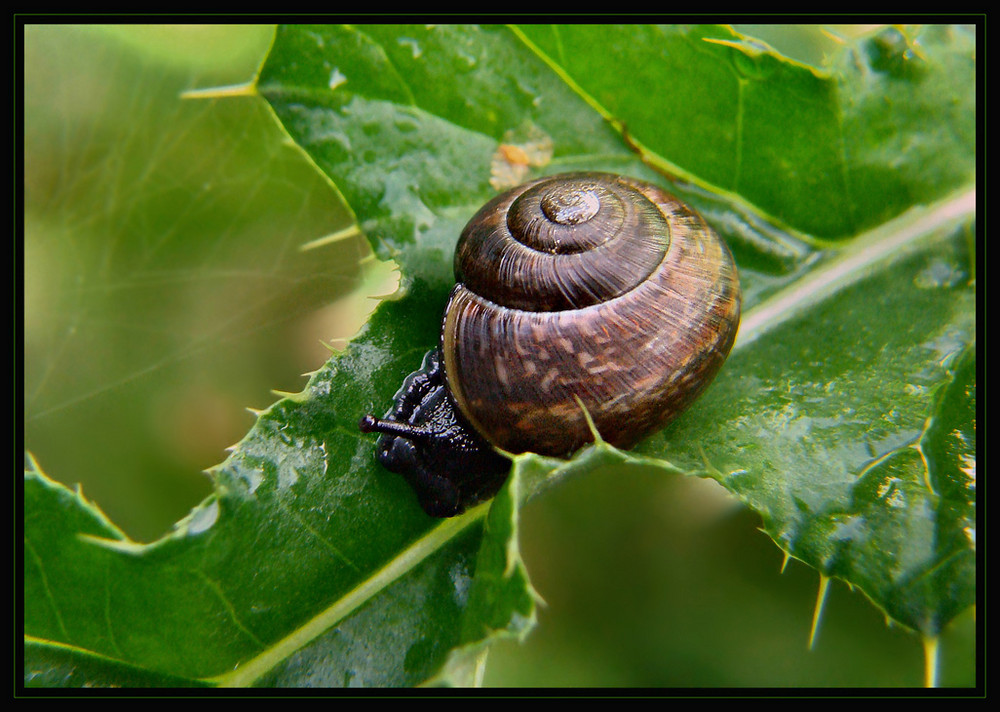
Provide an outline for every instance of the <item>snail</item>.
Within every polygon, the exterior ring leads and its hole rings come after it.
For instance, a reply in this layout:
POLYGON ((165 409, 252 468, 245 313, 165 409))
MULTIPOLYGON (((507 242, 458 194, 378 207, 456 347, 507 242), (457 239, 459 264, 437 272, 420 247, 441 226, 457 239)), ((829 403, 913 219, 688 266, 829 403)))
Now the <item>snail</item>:
POLYGON ((601 439, 624 450, 667 423, 693 401, 715 376, 733 345, 739 322, 741 297, 736 267, 727 246, 692 209, 651 183, 607 173, 567 173, 534 180, 490 200, 466 225, 455 251, 456 284, 445 308, 439 346, 426 355, 421 368, 407 376, 385 418, 363 415, 360 430, 381 433, 376 449, 380 463, 408 480, 426 513, 439 517, 453 516, 497 493, 512 464, 503 452, 567 456, 594 438, 588 415, 601 439))

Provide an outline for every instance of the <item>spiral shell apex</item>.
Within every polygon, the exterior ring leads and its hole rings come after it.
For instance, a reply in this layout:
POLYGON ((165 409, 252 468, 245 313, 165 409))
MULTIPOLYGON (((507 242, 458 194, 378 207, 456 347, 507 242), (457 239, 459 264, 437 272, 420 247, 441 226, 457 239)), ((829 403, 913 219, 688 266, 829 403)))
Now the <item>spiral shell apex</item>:
POLYGON ((564 455, 592 439, 581 402, 604 440, 627 449, 645 435, 662 427, 696 398, 718 372, 735 339, 741 310, 737 270, 726 246, 694 211, 656 186, 630 178, 601 173, 570 173, 536 180, 497 197, 482 208, 463 231, 455 255, 456 284, 445 313, 441 338, 444 378, 455 405, 467 421, 490 442, 506 451, 564 455))

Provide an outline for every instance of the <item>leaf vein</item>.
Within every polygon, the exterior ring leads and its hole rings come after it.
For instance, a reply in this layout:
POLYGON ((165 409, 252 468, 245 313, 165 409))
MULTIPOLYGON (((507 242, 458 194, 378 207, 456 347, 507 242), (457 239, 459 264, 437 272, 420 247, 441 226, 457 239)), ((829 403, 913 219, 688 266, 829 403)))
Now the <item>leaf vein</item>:
POLYGON ((39 576, 46 599, 49 603, 57 622, 60 631, 65 639, 69 641, 69 635, 63 620, 61 613, 52 593, 41 559, 29 539, 25 536, 25 550, 29 553, 39 573, 39 576))
POLYGON ((232 603, 226 594, 222 590, 218 582, 213 579, 199 569, 191 569, 190 571, 198 577, 223 605, 233 623, 237 628, 254 642, 254 644, 261 648, 265 648, 265 643, 258 638, 247 626, 242 623, 232 603))

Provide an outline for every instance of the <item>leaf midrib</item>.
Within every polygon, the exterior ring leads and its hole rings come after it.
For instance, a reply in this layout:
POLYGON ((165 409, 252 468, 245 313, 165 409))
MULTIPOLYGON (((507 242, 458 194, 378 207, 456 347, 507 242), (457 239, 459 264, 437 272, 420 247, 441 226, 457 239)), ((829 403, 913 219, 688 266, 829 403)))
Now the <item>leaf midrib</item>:
POLYGON ((316 615, 303 623, 287 635, 232 671, 205 681, 223 687, 247 687, 295 653, 327 631, 450 542, 462 531, 485 517, 490 502, 485 502, 456 517, 443 520, 391 559, 381 568, 316 615))
POLYGON ((872 267, 898 259, 923 242, 939 234, 946 227, 976 215, 976 188, 974 186, 953 194, 929 206, 916 206, 897 217, 857 236, 835 257, 756 305, 743 315, 734 351, 749 344, 832 294, 854 283, 870 273, 872 267))

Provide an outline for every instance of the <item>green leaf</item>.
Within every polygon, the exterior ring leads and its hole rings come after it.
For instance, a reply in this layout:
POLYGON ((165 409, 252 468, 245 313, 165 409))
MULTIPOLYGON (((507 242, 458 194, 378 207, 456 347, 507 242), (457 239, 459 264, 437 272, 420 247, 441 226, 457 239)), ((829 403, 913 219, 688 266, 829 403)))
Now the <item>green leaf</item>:
POLYGON ((273 404, 213 474, 216 491, 169 535, 147 546, 130 541, 82 496, 52 482, 30 461, 25 480, 25 682, 176 684, 370 686, 472 683, 479 677, 483 651, 499 637, 522 637, 534 624, 536 599, 517 545, 521 503, 565 478, 600 469, 655 468, 712 477, 763 517, 764 529, 785 552, 860 589, 892 619, 931 638, 975 600, 975 302, 974 35, 963 27, 887 28, 845 45, 824 69, 802 65, 727 27, 331 27, 281 26, 255 85, 289 134, 343 195, 379 256, 397 260, 403 277, 400 295, 380 306, 361 335, 314 374, 303 392, 273 404), (401 380, 436 342, 440 315, 451 283, 451 251, 465 221, 493 193, 496 148, 526 135, 545 139, 553 153, 533 170, 605 169, 665 183, 699 208, 735 249, 744 286, 745 318, 735 351, 713 386, 683 417, 627 455, 599 443, 566 462, 521 455, 506 486, 493 501, 443 523, 427 519, 402 481, 376 466, 372 440, 357 432, 359 414, 386 409, 401 380))
POLYGON ((606 114, 620 120, 641 143, 678 170, 715 189, 729 191, 791 227, 813 237, 849 237, 878 224, 916 203, 928 202, 974 181, 974 37, 967 27, 931 26, 914 30, 886 28, 838 53, 822 71, 790 60, 760 42, 723 27, 672 28, 620 26, 527 26, 522 31, 597 102, 606 114))

